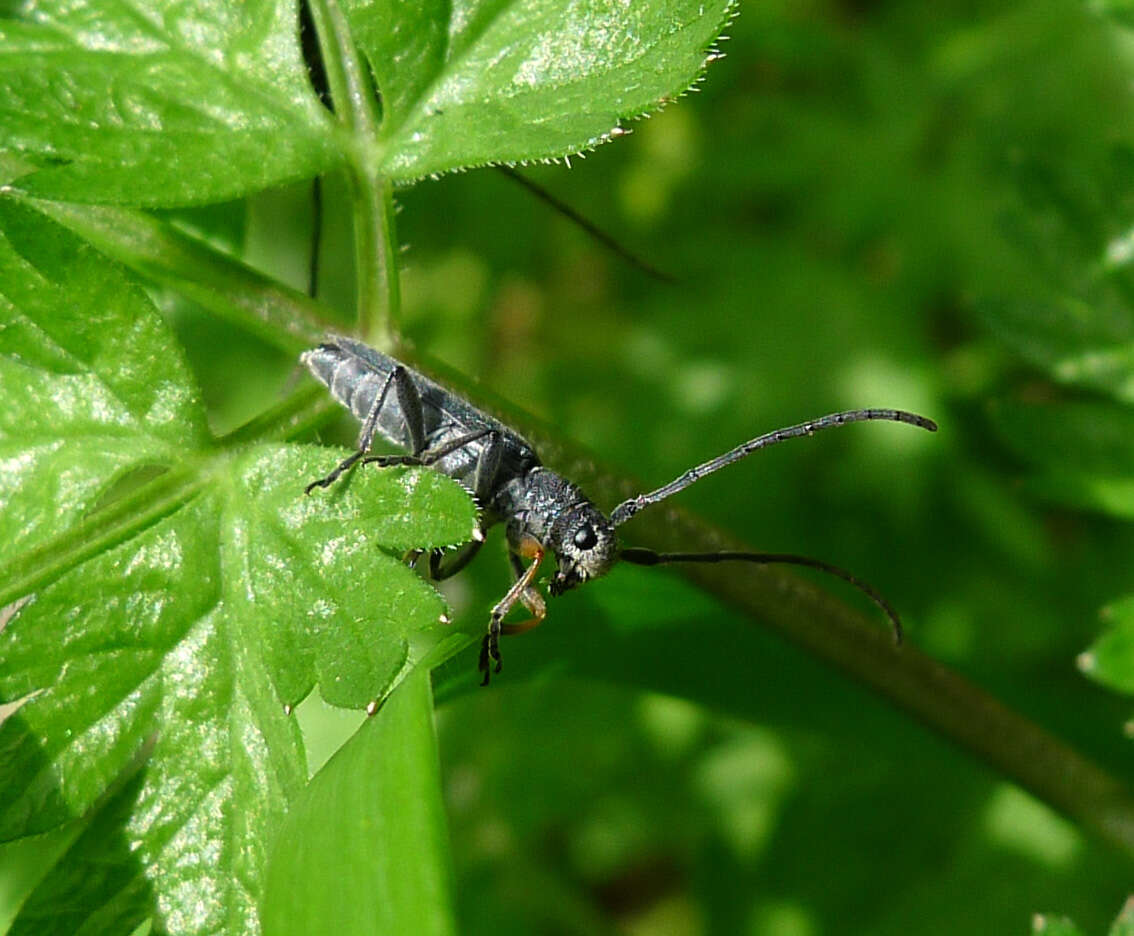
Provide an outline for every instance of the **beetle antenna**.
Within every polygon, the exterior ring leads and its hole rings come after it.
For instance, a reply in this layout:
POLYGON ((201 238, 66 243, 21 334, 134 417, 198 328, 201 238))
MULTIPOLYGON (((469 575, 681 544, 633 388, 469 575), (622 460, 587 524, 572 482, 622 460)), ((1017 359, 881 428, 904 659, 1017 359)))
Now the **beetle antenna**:
POLYGON ((683 490, 707 475, 736 462, 759 450, 792 438, 811 435, 818 431, 860 421, 883 420, 909 424, 931 431, 937 431, 937 424, 930 419, 905 411, 889 409, 862 409, 837 413, 765 434, 748 441, 717 457, 688 470, 671 482, 652 492, 635 496, 617 506, 611 514, 612 524, 616 527, 626 522, 638 512, 683 490))
POLYGON ((844 580, 869 597, 885 614, 891 623, 896 644, 901 644, 903 639, 902 623, 895 609, 874 587, 846 570, 820 560, 792 554, 758 553, 727 551, 704 553, 660 553, 645 548, 629 547, 622 550, 620 558, 633 564, 651 566, 662 564, 687 562, 696 563, 715 563, 729 561, 745 561, 761 564, 792 564, 817 569, 844 580))
POLYGON ((496 169, 522 186, 553 209, 574 223, 591 237, 623 260, 657 281, 673 285, 678 282, 672 275, 660 270, 630 250, 576 210, 558 198, 545 188, 511 167, 497 164, 496 169))

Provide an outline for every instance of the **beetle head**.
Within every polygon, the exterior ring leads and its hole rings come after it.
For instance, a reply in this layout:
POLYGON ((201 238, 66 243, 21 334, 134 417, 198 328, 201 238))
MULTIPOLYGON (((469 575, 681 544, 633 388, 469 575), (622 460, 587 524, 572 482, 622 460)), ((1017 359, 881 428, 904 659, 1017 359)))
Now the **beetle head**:
POLYGON ((561 516, 554 525, 548 544, 557 559, 558 569, 549 586, 550 592, 554 597, 586 581, 606 574, 619 558, 617 536, 609 519, 590 503, 576 506, 561 516))

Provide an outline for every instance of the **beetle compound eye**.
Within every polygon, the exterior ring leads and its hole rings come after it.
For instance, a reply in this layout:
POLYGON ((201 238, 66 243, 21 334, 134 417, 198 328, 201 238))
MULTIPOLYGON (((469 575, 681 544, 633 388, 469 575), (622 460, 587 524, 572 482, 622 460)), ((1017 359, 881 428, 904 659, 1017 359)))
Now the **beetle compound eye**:
POLYGON ((597 544, 597 537, 593 527, 589 524, 584 524, 575 532, 574 539, 575 546, 581 549, 591 549, 597 544))

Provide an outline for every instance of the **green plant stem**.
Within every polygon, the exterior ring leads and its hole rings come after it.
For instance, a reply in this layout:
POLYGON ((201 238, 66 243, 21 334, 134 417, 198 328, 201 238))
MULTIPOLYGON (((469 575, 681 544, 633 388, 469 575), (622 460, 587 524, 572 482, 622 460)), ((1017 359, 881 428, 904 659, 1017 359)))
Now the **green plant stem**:
POLYGON ((336 0, 312 0, 311 8, 337 117, 356 142, 349 161, 353 201, 358 331, 366 341, 389 350, 396 346, 400 313, 400 292, 393 204, 392 185, 379 171, 378 140, 381 122, 368 72, 352 40, 347 22, 336 0))
MULTIPOLYGON (((742 611, 753 621, 771 627, 819 658, 839 668, 1000 772, 1105 840, 1134 857, 1134 790, 1042 727, 1007 706, 953 670, 927 656, 911 645, 896 646, 888 631, 819 588, 784 570, 763 567, 739 574, 722 566, 713 568, 701 566, 681 569, 688 579, 742 611)), ((677 509, 635 526, 631 535, 657 550, 680 549, 695 551, 752 548, 691 515, 677 509)))
POLYGON ((389 351, 397 347, 400 315, 400 292, 391 186, 388 182, 358 169, 353 175, 355 249, 359 332, 367 342, 389 351))
POLYGON ((344 63, 345 57, 340 48, 342 34, 338 22, 341 18, 341 14, 333 0, 310 0, 308 5, 314 26, 327 83, 336 118, 349 130, 352 125, 352 111, 348 104, 351 94, 350 79, 344 63))
POLYGON ((224 448, 257 443, 292 439, 317 427, 339 413, 339 406, 322 387, 312 382, 291 393, 277 404, 220 438, 218 443, 224 448))
POLYGON ((29 204, 93 244, 97 249, 155 283, 169 288, 292 356, 318 342, 333 326, 328 312, 310 297, 267 277, 233 257, 151 215, 132 209, 26 199, 29 204))
POLYGON ((86 560, 135 536, 180 508, 201 490, 205 482, 201 473, 192 466, 165 473, 107 507, 94 513, 60 535, 19 555, 0 571, 0 607, 5 607, 50 584, 86 560))

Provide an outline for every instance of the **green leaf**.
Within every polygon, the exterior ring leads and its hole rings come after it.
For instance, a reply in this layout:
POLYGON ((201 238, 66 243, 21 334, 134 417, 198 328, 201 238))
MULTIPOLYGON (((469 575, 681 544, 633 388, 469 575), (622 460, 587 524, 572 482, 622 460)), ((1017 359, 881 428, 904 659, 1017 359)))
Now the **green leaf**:
POLYGON ((296 7, 293 0, 205 0, 188 4, 167 1, 138 7, 87 0, 66 4, 29 0, 22 9, 24 20, 0 20, 0 139, 5 149, 23 154, 40 168, 19 182, 26 191, 52 198, 161 206, 217 201, 322 172, 339 160, 330 118, 310 89, 299 45, 296 7))
POLYGON ((405 4, 381 0, 346 0, 345 5, 356 39, 370 60, 382 97, 384 112, 380 136, 380 163, 383 173, 403 181, 465 166, 559 157, 588 149, 620 133, 619 121, 647 113, 688 89, 707 65, 709 50, 734 10, 730 0, 701 3, 693 0, 617 5, 601 0, 565 4, 551 0, 464 0, 454 3, 405 4))
POLYGON ((420 667, 395 691, 376 717, 368 721, 315 777, 285 821, 271 857, 263 910, 263 931, 268 936, 323 932, 355 935, 405 933, 439 936, 456 932, 451 909, 448 845, 428 672, 420 667))
POLYGON ((127 832, 139 845, 134 855, 167 905, 166 927, 184 933, 172 923, 208 893, 207 928, 243 931, 236 921, 253 912, 262 874, 265 838, 306 775, 297 727, 285 712, 319 679, 324 698, 357 707, 384 696, 408 660, 410 637, 436 627, 444 605, 433 591, 397 559, 380 554, 377 546, 441 545, 472 528, 472 512, 457 485, 433 473, 372 472, 335 504, 304 497, 298 479, 312 476, 318 454, 304 447, 257 447, 236 460, 222 483, 139 536, 73 570, 20 611, 4 632, 0 696, 30 699, 0 730, 0 745, 8 752, 0 776, 0 835, 9 838, 43 830, 84 812, 157 731, 144 786, 127 832), (455 502, 429 535, 407 508, 392 514, 384 510, 407 489, 436 505, 448 497, 455 502), (190 855, 216 847, 214 861, 188 861, 190 855), (291 509, 273 509, 290 499, 291 509))
POLYGON ((1077 507, 1097 510, 1126 519, 1134 518, 1134 409, 1105 401, 1042 403, 1001 402, 992 407, 990 416, 997 433, 1018 456, 1039 469, 1038 476, 1030 480, 1028 487, 1045 497, 1077 507))
POLYGON ((0 932, 8 933, 23 906, 84 830, 87 823, 79 822, 61 827, 43 836, 31 836, 0 845, 0 932))
POLYGON ((993 425, 1002 438, 1021 459, 1038 466, 1058 466, 1068 472, 1107 476, 1134 476, 1134 409, 1104 401, 1029 403, 1014 401, 999 401, 989 409, 993 425))
POLYGON ((409 640, 417 632, 436 628, 446 609, 441 597, 399 559, 409 548, 445 548, 469 539, 475 516, 468 497, 458 485, 435 472, 398 469, 365 473, 352 481, 350 492, 305 497, 295 479, 317 477, 330 459, 305 447, 258 447, 238 462, 221 532, 222 561, 239 576, 231 590, 231 600, 258 628, 257 641, 262 646, 278 697, 290 706, 300 702, 317 678, 323 698, 335 705, 359 708, 383 697, 409 659, 409 640))
POLYGON ((1134 695, 1134 594, 1119 600, 1102 609, 1102 616, 1108 625, 1107 630, 1078 659, 1080 669, 1091 678, 1120 692, 1134 695))
POLYGON ((1046 372, 1058 383, 1095 390, 1107 394, 1124 403, 1134 403, 1134 326, 1126 306, 1065 296, 1025 301, 987 303, 981 306, 982 315, 990 330, 1003 342, 1027 361, 1046 372))
POLYGON ((28 208, 0 198, 0 395, 4 400, 0 418, 0 562, 71 525, 88 510, 116 479, 136 467, 174 464, 184 446, 205 446, 207 434, 197 389, 179 352, 171 346, 171 335, 143 293, 116 266, 106 263, 93 249, 28 208))
POLYGON ((154 913, 154 895, 150 882, 140 873, 137 860, 131 853, 127 828, 143 785, 143 771, 136 771, 98 807, 75 840, 24 902, 7 936, 68 936, 75 933, 127 933, 154 913))
MULTIPOLYGON (((9 503, 40 506, 24 539, 40 548, 5 554, 4 581, 13 566, 53 561, 58 550, 76 555, 65 572, 52 572, 0 627, 0 700, 8 704, 0 731, 0 838, 7 840, 52 828, 88 812, 137 758, 146 757, 144 778, 119 824, 128 846, 130 874, 110 874, 96 898, 90 876, 64 872, 45 881, 36 907, 81 907, 85 926, 96 932, 107 915, 117 920, 123 893, 152 892, 165 931, 246 933, 254 920, 270 833, 307 775, 298 728, 286 712, 318 682, 325 699, 350 707, 381 699, 439 634, 443 601, 399 558, 409 548, 449 547, 469 538, 476 510, 460 485, 434 472, 398 469, 361 471, 332 490, 304 497, 304 481, 323 475, 342 453, 313 447, 257 444, 222 449, 208 439, 198 405, 171 337, 147 302, 118 270, 34 211, 0 202, 6 322, 0 371, 6 393, 32 387, 25 436, 12 421, 4 424, 12 453, 50 432, 61 454, 53 494, 62 503, 81 503, 96 522, 124 503, 141 505, 171 477, 188 479, 179 497, 136 529, 128 515, 112 549, 84 544, 89 527, 54 509, 43 493, 43 470, 14 473, 9 503), (92 502, 117 470, 141 462, 179 462, 176 469, 104 507, 92 502), (115 458, 91 459, 82 442, 106 435, 115 458), (92 303, 91 323, 81 319, 87 302, 92 303)), ((107 837, 101 860, 97 840, 85 841, 82 861, 116 866, 107 837)))

